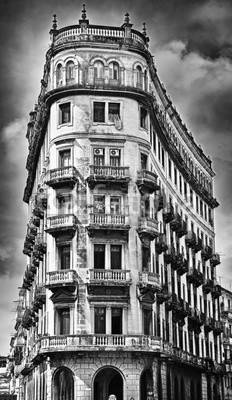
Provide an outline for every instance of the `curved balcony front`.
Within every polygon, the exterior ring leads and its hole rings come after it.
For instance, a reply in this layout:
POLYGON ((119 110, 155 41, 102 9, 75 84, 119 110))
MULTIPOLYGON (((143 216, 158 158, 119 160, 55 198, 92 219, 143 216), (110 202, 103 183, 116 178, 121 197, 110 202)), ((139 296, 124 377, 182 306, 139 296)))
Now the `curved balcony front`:
POLYGON ((103 165, 105 166, 91 165, 90 166, 90 170, 89 175, 87 179, 87 181, 91 190, 97 185, 100 184, 112 185, 112 184, 116 185, 120 185, 121 190, 127 190, 128 188, 128 184, 130 180, 129 171, 129 167, 117 166, 103 165))
POLYGON ((71 188, 73 188, 78 180, 78 174, 76 168, 73 166, 65 166, 59 168, 53 169, 48 171, 48 174, 46 178, 46 182, 45 183, 49 186, 55 189, 63 186, 67 186, 71 188))
POLYGON ((142 195, 147 194, 151 194, 160 189, 159 185, 157 183, 157 175, 153 172, 144 169, 138 172, 137 180, 136 182, 139 190, 142 195))
POLYGON ((103 232, 109 233, 112 232, 118 232, 118 231, 124 234, 125 235, 127 235, 130 228, 129 221, 129 216, 124 214, 115 214, 95 213, 91 213, 89 216, 89 223, 87 227, 88 232, 90 236, 92 236, 96 233, 103 232))
POLYGON ((210 265, 214 267, 215 267, 221 263, 220 259, 220 255, 217 253, 216 253, 212 255, 210 259, 210 265))
POLYGON ((87 352, 96 351, 111 351, 136 352, 140 351, 144 352, 159 353, 161 350, 161 339, 153 336, 137 335, 129 335, 95 334, 91 334, 87 335, 73 335, 51 336, 45 336, 39 339, 32 350, 31 355, 31 359, 35 358, 39 354, 59 352, 81 352, 83 351, 87 352))
POLYGON ((139 272, 139 282, 138 286, 139 292, 138 297, 141 303, 142 302, 153 304, 155 300, 155 293, 160 291, 161 290, 160 279, 160 275, 152 272, 145 271, 141 271, 143 272, 139 272))
POLYGON ((138 221, 138 234, 142 242, 147 239, 149 240, 153 240, 157 237, 159 236, 158 225, 158 221, 154 219, 147 217, 140 217, 138 221))
POLYGON ((188 281, 197 287, 203 284, 204 278, 202 273, 195 268, 190 268, 190 269, 187 274, 187 277, 188 281))
POLYGON ((73 214, 62 214, 60 215, 59 215, 48 217, 47 222, 48 226, 47 224, 46 232, 50 233, 51 235, 56 237, 63 233, 66 233, 71 236, 74 236, 75 232, 77 228, 77 220, 75 215, 73 214))
POLYGON ((77 274, 75 270, 67 269, 63 269, 65 270, 60 270, 48 272, 47 274, 46 283, 46 287, 50 289, 67 286, 75 287, 77 284, 77 274))

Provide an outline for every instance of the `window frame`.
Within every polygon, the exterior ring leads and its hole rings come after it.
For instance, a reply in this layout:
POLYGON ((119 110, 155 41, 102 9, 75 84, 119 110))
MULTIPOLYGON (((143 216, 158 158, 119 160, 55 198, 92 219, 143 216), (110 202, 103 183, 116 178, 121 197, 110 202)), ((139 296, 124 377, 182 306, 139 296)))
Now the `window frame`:
POLYGON ((73 105, 71 100, 69 100, 62 102, 58 103, 58 128, 61 127, 65 126, 69 126, 73 124, 72 120, 73 116, 73 105), (64 121, 62 115, 62 107, 68 106, 66 105, 69 105, 69 117, 67 121, 64 121))
POLYGON ((104 99, 101 101, 100 101, 97 99, 92 99, 92 117, 93 125, 103 124, 106 125, 115 125, 118 120, 120 124, 122 120, 123 101, 113 101, 108 99, 104 99), (95 104, 98 104, 96 103, 100 103, 104 104, 104 121, 97 121, 95 117, 95 104), (118 104, 119 114, 115 113, 111 114, 117 116, 118 114, 118 118, 113 118, 109 116, 110 105, 111 104, 118 104))

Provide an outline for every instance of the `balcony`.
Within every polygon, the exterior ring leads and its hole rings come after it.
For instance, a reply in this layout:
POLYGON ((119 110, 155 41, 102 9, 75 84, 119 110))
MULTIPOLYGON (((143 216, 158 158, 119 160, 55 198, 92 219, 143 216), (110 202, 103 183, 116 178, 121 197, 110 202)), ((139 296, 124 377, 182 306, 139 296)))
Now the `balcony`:
POLYGON ((194 249, 196 253, 201 250, 203 249, 203 243, 201 238, 197 237, 196 242, 195 248, 194 249))
POLYGON ((158 304, 162 304, 166 301, 169 300, 172 295, 171 292, 168 291, 168 285, 165 285, 161 286, 161 291, 157 292, 156 297, 157 302, 158 304))
POLYGON ((210 259, 210 265, 214 267, 215 267, 221 263, 220 259, 220 255, 217 253, 216 253, 212 255, 210 259))
POLYGON ((171 246, 168 246, 168 249, 164 255, 164 259, 167 264, 172 263, 170 262, 175 262, 176 257, 175 252, 175 248, 171 246))
POLYGON ((98 184, 104 184, 108 185, 115 184, 120 185, 120 188, 123 189, 127 190, 129 181, 130 181, 129 171, 129 167, 115 166, 104 166, 90 165, 90 172, 87 181, 89 185, 90 189, 92 189, 98 184))
POLYGON ((48 217, 47 221, 48 225, 46 231, 55 237, 61 235, 59 234, 66 233, 68 234, 73 237, 77 228, 77 220, 74 214, 64 214, 62 215, 58 215, 50 217, 48 217))
POLYGON ((189 272, 188 271, 188 263, 187 258, 186 260, 182 254, 179 254, 176 258, 176 267, 177 273, 181 276, 185 273, 189 272))
POLYGON ((34 294, 34 299, 32 303, 32 307, 33 311, 38 312, 39 309, 42 309, 43 304, 45 304, 46 300, 46 288, 42 285, 38 286, 36 286, 34 294))
POLYGON ((92 285, 100 285, 130 285, 131 283, 131 279, 130 272, 129 270, 115 269, 116 270, 110 269, 92 269, 88 272, 90 273, 89 278, 89 284, 92 285))
POLYGON ((221 286, 216 282, 215 282, 212 288, 211 293, 212 293, 212 297, 215 299, 220 297, 221 295, 221 286))
POLYGON ((30 355, 31 359, 40 354, 55 352, 80 352, 84 351, 88 352, 95 351, 117 351, 115 350, 126 352, 141 352, 139 351, 154 353, 159 353, 161 350, 161 343, 160 339, 153 336, 137 335, 115 335, 94 334, 90 335, 74 335, 52 336, 41 337, 34 346, 30 355))
POLYGON ((192 330, 196 332, 196 333, 200 333, 201 331, 200 327, 202 326, 205 320, 205 314, 204 314, 197 309, 194 308, 190 308, 189 311, 188 322, 190 330, 192 330))
POLYGON ((140 217, 138 221, 138 233, 140 238, 142 242, 147 239, 149 240, 153 240, 157 237, 159 236, 158 227, 158 221, 154 219, 146 217, 140 217))
POLYGON ((211 317, 207 317, 204 322, 204 328, 206 332, 212 331, 214 327, 215 320, 211 317))
POLYGON ((176 214, 175 212, 174 217, 170 222, 170 227, 172 230, 173 231, 177 233, 181 230, 182 226, 182 220, 181 216, 177 213, 176 214))
POLYGON ((215 335, 219 335, 224 332, 224 323, 221 321, 217 321, 215 320, 213 328, 213 331, 215 335))
POLYGON ((197 287, 198 287, 202 284, 204 280, 203 273, 202 273, 195 268, 191 268, 187 274, 187 277, 188 281, 197 287))
POLYGON ((211 258, 212 254, 212 247, 208 246, 204 246, 202 252, 202 258, 206 261, 211 258))
POLYGON ((159 236, 157 238, 155 245, 156 251, 158 254, 162 254, 162 252, 166 251, 168 249, 168 245, 166 243, 166 236, 163 234, 159 234, 159 236))
POLYGON ((75 270, 67 269, 62 270, 52 271, 47 273, 46 286, 50 289, 63 286, 68 286, 75 287, 77 284, 77 274, 75 270))
POLYGON ((87 227, 88 232, 91 237, 95 233, 97 233, 102 231, 106 231, 107 233, 120 231, 120 232, 127 235, 130 228, 129 221, 129 216, 128 216, 124 214, 113 214, 95 213, 91 213, 89 216, 89 224, 87 227))
POLYGON ((62 186, 67 186, 71 188, 73 188, 78 180, 78 173, 75 167, 71 166, 65 166, 59 168, 53 169, 48 172, 48 175, 45 183, 49 186, 55 189, 62 186))
POLYGON ((172 204, 170 203, 165 206, 167 207, 164 207, 163 212, 163 218, 165 222, 166 223, 167 223, 171 222, 174 218, 175 217, 174 212, 174 208, 172 204))
POLYGON ((151 194, 160 189, 159 185, 157 183, 157 175, 154 173, 145 169, 144 169, 139 172, 138 173, 137 181, 136 182, 139 190, 142 195, 147 194, 151 194))
POLYGON ((186 244, 187 244, 189 248, 191 248, 195 249, 197 243, 196 239, 196 235, 193 231, 189 231, 186 235, 185 238, 186 244))
POLYGON ((203 289, 204 293, 208 294, 210 291, 211 293, 211 291, 213 287, 213 280, 209 279, 205 279, 203 285, 203 289))
POLYGON ((160 286, 160 275, 152 272, 145 271, 141 271, 143 272, 139 272, 139 287, 142 288, 140 287, 148 288, 154 291, 155 292, 159 291, 161 287, 160 286))

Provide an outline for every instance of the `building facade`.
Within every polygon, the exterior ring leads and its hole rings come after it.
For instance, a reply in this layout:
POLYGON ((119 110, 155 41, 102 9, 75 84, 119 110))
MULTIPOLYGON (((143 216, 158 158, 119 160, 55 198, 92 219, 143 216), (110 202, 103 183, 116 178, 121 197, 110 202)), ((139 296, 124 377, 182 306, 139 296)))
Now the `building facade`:
POLYGON ((232 399, 232 341, 232 294, 231 290, 226 289, 222 286, 221 309, 221 318, 224 324, 223 343, 224 359, 225 365, 224 388, 225 399, 227 400, 232 399))
POLYGON ((145 24, 142 33, 133 29, 127 13, 121 27, 90 25, 84 6, 78 25, 58 29, 55 15, 51 32, 51 45, 46 55, 46 60, 38 103, 30 114, 27 135, 29 143, 29 153, 27 161, 28 177, 23 199, 28 205, 29 213, 24 252, 27 257, 27 266, 20 291, 15 329, 16 333, 11 345, 11 372, 17 383, 17 394, 19 400, 106 400, 111 395, 118 400, 197 400, 223 399, 222 328, 219 299, 222 290, 216 279, 216 266, 221 262, 215 250, 213 214, 218 202, 213 196, 213 172, 210 159, 203 152, 185 126, 160 81, 149 48, 145 24))

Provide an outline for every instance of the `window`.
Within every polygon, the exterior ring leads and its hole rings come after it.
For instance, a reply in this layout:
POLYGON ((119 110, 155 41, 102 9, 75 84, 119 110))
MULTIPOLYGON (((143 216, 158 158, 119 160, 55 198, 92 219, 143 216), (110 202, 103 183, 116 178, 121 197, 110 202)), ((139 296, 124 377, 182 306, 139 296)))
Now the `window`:
POLYGON ((150 249, 148 247, 142 246, 142 270, 145 271, 149 271, 150 269, 150 249))
POLYGON ((94 309, 95 317, 95 333, 98 334, 105 334, 106 332, 106 309, 102 307, 97 307, 94 309))
POLYGON ((192 207, 193 205, 193 192, 191 188, 190 189, 190 203, 192 207))
POLYGON ((59 195, 57 198, 58 215, 59 214, 69 214, 71 211, 71 196, 69 195, 59 195))
POLYGON ((108 103, 108 122, 113 122, 114 124, 116 120, 119 119, 120 119, 120 103, 108 103))
POLYGON ((188 183, 184 182, 184 196, 186 200, 187 198, 187 184, 188 183))
POLYGON ((103 166, 105 163, 105 152, 104 148, 95 148, 94 151, 94 165, 99 166, 103 166))
POLYGON ((147 168, 147 162, 148 158, 146 154, 141 153, 141 168, 142 170, 146 170, 147 168))
POLYGON ((105 122, 105 102, 94 102, 93 105, 94 108, 93 113, 93 122, 105 122))
POLYGON ((121 210, 121 198, 117 196, 114 196, 110 197, 110 213, 113 214, 120 214, 121 210))
POLYGON ((136 69, 136 87, 140 88, 141 90, 142 88, 142 70, 141 66, 137 66, 136 69))
POLYGON ((121 269, 122 265, 122 246, 120 245, 111 245, 110 247, 111 265, 111 269, 121 269))
POLYGON ((104 64, 100 61, 98 61, 94 63, 94 79, 96 80, 100 79, 103 80, 104 76, 104 64))
POLYGON ((94 196, 94 213, 105 213, 105 196, 101 196, 103 195, 99 196, 94 196))
POLYGON ((111 308, 111 333, 114 334, 122 334, 122 309, 120 308, 111 308))
POLYGON ((182 177, 183 176, 179 175, 179 188, 181 195, 182 193, 182 177))
POLYGON ((70 244, 65 244, 67 245, 60 245, 58 248, 59 265, 59 269, 63 270, 64 269, 70 269, 70 263, 71 259, 70 254, 70 244))
POLYGON ((156 134, 153 130, 153 150, 155 154, 157 150, 156 145, 156 134))
POLYGON ((148 114, 147 109, 143 108, 145 107, 140 107, 140 127, 146 129, 148 129, 147 124, 147 116, 148 114))
POLYGON ((121 154, 120 149, 110 149, 110 165, 116 167, 120 166, 120 156, 121 154))
POLYGON ((63 124, 70 123, 71 121, 71 106, 70 102, 68 103, 64 103, 59 105, 59 112, 60 110, 59 117, 59 124, 63 124))
POLYGON ((70 334, 70 308, 66 308, 58 308, 56 312, 57 316, 56 333, 58 335, 65 335, 70 334))
POLYGON ((59 151, 59 167, 63 167, 70 166, 71 164, 71 151, 70 149, 66 149, 68 150, 59 151))
POLYGON ((197 195, 196 196, 196 212, 199 213, 199 199, 197 195))
POLYGON ((119 67, 118 63, 114 62, 113 62, 109 64, 109 79, 112 80, 119 80, 119 67))
POLYGON ((203 203, 201 199, 200 202, 200 215, 203 216, 203 203))
POLYGON ((162 165, 164 169, 165 166, 165 155, 163 147, 161 152, 162 156, 162 165))
POLYGON ((177 187, 177 170, 174 166, 174 183, 177 187))
POLYGON ((144 335, 151 335, 152 318, 152 311, 149 309, 143 309, 143 325, 144 335))
POLYGON ((105 269, 105 245, 103 244, 94 244, 94 269, 105 269))
POLYGON ((62 86, 62 65, 60 64, 58 64, 56 71, 56 86, 58 87, 62 86))
POLYGON ((74 63, 73 61, 69 61, 66 66, 66 84, 68 85, 73 84, 75 80, 74 77, 74 63))
POLYGON ((168 161, 169 178, 172 179, 172 163, 170 159, 168 161))

